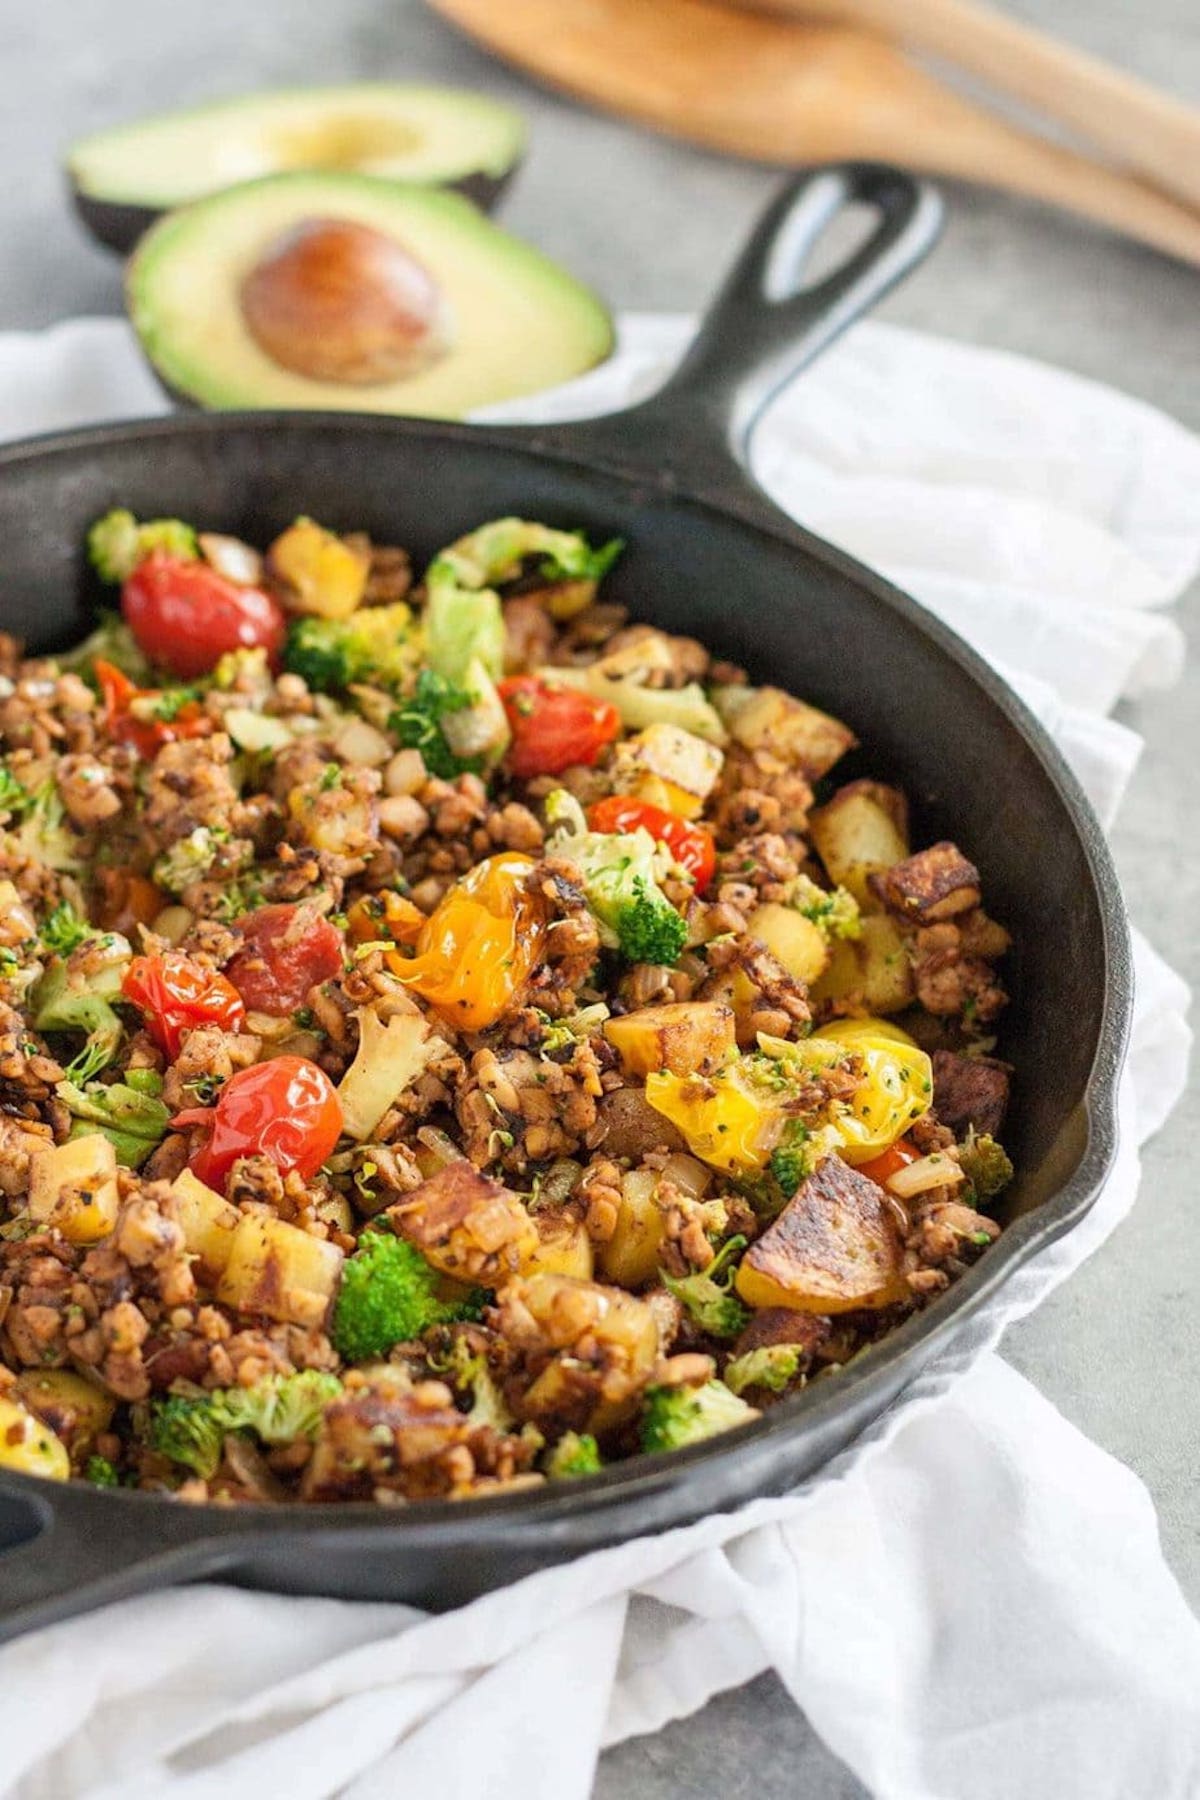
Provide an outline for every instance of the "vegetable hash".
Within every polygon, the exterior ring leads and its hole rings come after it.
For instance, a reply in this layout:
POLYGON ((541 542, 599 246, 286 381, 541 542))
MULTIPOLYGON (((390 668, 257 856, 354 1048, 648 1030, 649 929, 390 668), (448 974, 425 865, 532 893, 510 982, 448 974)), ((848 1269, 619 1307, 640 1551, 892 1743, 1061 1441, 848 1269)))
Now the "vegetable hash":
POLYGON ((1007 932, 984 913, 978 870, 952 842, 913 848, 902 791, 832 773, 856 740, 846 724, 718 659, 701 643, 633 622, 599 591, 622 546, 506 517, 443 549, 416 582, 406 553, 301 517, 263 551, 231 537, 116 510, 91 528, 89 554, 115 605, 83 646, 34 661, 0 638, 0 1466, 206 1502, 451 1499, 577 1478, 730 1431, 840 1367, 949 1285, 999 1234, 989 1209, 1013 1174, 1000 1142, 1010 1071, 993 1054, 1007 932))

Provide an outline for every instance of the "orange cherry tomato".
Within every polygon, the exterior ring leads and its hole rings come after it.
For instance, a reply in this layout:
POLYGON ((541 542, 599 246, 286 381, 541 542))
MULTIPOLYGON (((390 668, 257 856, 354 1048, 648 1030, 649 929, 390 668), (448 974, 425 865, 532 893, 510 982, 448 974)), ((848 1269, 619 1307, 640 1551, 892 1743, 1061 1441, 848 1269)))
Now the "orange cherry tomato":
POLYGON ((593 830, 603 833, 632 832, 642 827, 657 841, 666 845, 677 863, 695 877, 696 893, 703 893, 711 882, 716 866, 716 851, 713 836, 706 828, 689 822, 657 806, 626 795, 613 795, 593 803, 587 810, 587 820, 593 830))
POLYGON ((148 1033, 172 1061, 179 1055, 184 1032, 201 1025, 211 1025, 230 1032, 239 1030, 246 1016, 242 997, 224 976, 195 963, 181 952, 169 951, 160 955, 135 957, 122 982, 122 996, 142 1012, 148 1033))
POLYGON ((866 1162, 857 1164, 857 1170, 882 1186, 901 1168, 919 1159, 922 1154, 907 1137, 901 1137, 878 1156, 866 1162))
POLYGON ((140 689, 115 665, 98 658, 93 666, 105 708, 105 729, 115 742, 128 744, 149 761, 165 743, 208 734, 213 730, 213 722, 196 699, 187 700, 168 718, 151 717, 154 703, 163 701, 163 690, 140 689), (146 703, 141 711, 133 710, 133 702, 146 703))
POLYGON ((521 779, 560 772, 573 765, 594 765, 601 749, 619 735, 621 720, 615 705, 568 688, 553 686, 533 676, 517 676, 502 681, 497 689, 503 702, 513 738, 505 759, 513 775, 521 779))
POLYGON ((171 1121, 172 1130, 207 1125, 210 1135, 190 1159, 191 1170, 202 1182, 221 1193, 234 1163, 242 1156, 265 1155, 284 1174, 296 1169, 305 1180, 315 1175, 335 1147, 343 1126, 341 1102, 328 1076, 314 1063, 299 1056, 283 1055, 233 1073, 224 1085, 214 1107, 187 1108, 171 1121))
POLYGON ((387 962, 401 981, 428 1001, 450 1023, 463 1030, 479 1031, 496 1022, 506 1011, 542 955, 546 926, 541 898, 530 892, 528 878, 535 865, 531 857, 512 852, 496 855, 476 865, 449 890, 421 928, 412 958, 393 952, 387 953, 387 962))
POLYGON ((409 900, 393 891, 364 896, 352 903, 347 914, 347 932, 354 944, 370 943, 388 939, 396 943, 414 946, 427 921, 427 916, 409 900))

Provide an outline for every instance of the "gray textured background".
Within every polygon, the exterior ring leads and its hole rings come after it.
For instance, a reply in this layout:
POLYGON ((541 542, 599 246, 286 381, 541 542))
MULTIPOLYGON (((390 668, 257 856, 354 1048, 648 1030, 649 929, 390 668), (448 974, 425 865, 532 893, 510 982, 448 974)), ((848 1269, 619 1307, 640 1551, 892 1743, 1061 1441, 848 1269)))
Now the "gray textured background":
MULTIPOLYGON (((0 327, 34 326, 77 313, 120 310, 119 267, 85 238, 64 204, 56 157, 75 135, 133 114, 258 85, 365 77, 431 77, 483 87, 522 106, 533 124, 533 151, 506 205, 505 220, 625 307, 699 307, 775 179, 771 172, 725 162, 577 109, 498 69, 410 0, 343 0, 321 8, 300 0, 207 0, 203 6, 162 5, 162 0, 0 0, 0 327)), ((1166 1553, 1194 1604, 1200 1604, 1200 1457, 1196 1144, 1200 1112, 1195 1091, 1147 1154, 1145 1186, 1136 1212, 1086 1268, 1005 1342, 1005 1352, 1077 1425, 1142 1475, 1158 1504, 1166 1553)), ((949 230, 936 256, 884 309, 890 319, 1026 352, 1125 387, 1200 429, 1200 275, 1033 206, 951 186, 949 230)), ((773 1680, 764 1678, 653 1739, 626 1745, 604 1758, 597 1791, 605 1800, 707 1793, 849 1800, 863 1790, 820 1745, 773 1680)), ((1200 744, 1200 673, 1194 657, 1183 686, 1123 714, 1146 737, 1146 753, 1114 840, 1134 915, 1194 985, 1199 977, 1195 771, 1200 744)), ((1193 100, 1200 101, 1200 14, 1194 0, 1028 0, 1011 8, 1193 100)), ((1194 641, 1200 611, 1195 590, 1177 614, 1194 641)))

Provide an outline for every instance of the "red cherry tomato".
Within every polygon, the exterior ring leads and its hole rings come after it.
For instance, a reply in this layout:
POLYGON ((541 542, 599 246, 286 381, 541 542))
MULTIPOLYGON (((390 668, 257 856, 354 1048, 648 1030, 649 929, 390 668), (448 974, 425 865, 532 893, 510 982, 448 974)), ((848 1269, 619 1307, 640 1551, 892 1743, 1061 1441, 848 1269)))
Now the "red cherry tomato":
POLYGON ((122 982, 122 995, 142 1012, 148 1033, 172 1061, 178 1056, 184 1032, 203 1024, 236 1033, 244 1021, 246 1009, 241 996, 223 975, 196 964, 181 952, 169 951, 161 955, 135 957, 122 982))
POLYGON ((234 1073, 225 1083, 214 1107, 189 1108, 171 1120, 173 1130, 201 1124, 209 1127, 210 1135, 191 1159, 192 1172, 207 1185, 222 1193, 229 1173, 238 1157, 263 1154, 284 1174, 294 1170, 307 1179, 315 1175, 337 1144, 343 1121, 341 1103, 331 1081, 315 1063, 295 1055, 283 1055, 234 1073))
POLYGON ((262 590, 233 583, 199 560, 188 560, 157 550, 137 566, 122 585, 121 610, 139 647, 151 661, 187 681, 209 673, 223 654, 238 648, 264 647, 273 662, 280 656, 286 632, 286 622, 279 604, 262 590))
POLYGON ((205 735, 213 730, 213 722, 196 699, 188 700, 167 719, 140 715, 142 710, 148 713, 164 698, 162 690, 138 688, 119 668, 103 659, 95 659, 93 667, 105 707, 105 728, 113 741, 130 745, 145 759, 150 760, 164 743, 205 735), (133 711, 133 702, 144 702, 146 708, 133 711))
POLYGON ((499 689, 513 737, 507 755, 508 766, 514 776, 525 779, 544 774, 556 774, 573 765, 593 765, 601 749, 616 738, 620 730, 620 716, 615 706, 569 688, 550 685, 533 676, 516 676, 500 682, 499 689))
POLYGON ((706 828, 693 824, 662 808, 630 796, 612 795, 592 804, 587 810, 588 823, 594 831, 605 833, 633 832, 640 827, 669 848, 676 862, 694 876, 697 893, 703 893, 712 880, 716 864, 716 852, 713 836, 706 828))
POLYGON ((244 939, 244 946, 227 963, 225 973, 250 1010, 281 1017, 292 1013, 302 1006, 311 987, 339 975, 343 965, 343 940, 337 929, 311 905, 276 904, 263 907, 235 922, 244 939))
POLYGON ((921 1153, 907 1137, 901 1137, 878 1156, 866 1162, 857 1164, 857 1172, 866 1176, 882 1186, 901 1168, 920 1159, 921 1153))

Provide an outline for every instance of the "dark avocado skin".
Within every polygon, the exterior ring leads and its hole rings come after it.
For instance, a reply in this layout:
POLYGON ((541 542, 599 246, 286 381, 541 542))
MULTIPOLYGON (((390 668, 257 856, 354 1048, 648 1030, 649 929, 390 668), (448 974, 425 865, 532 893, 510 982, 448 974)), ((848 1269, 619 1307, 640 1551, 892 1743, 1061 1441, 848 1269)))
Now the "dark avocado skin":
MULTIPOLYGON (((84 193, 71 181, 71 197, 76 212, 91 236, 99 243, 123 256, 129 254, 149 227, 169 209, 143 206, 128 202, 109 201, 84 193)), ((521 164, 519 158, 502 175, 494 176, 479 171, 443 185, 462 194, 487 214, 495 209, 521 164)))

